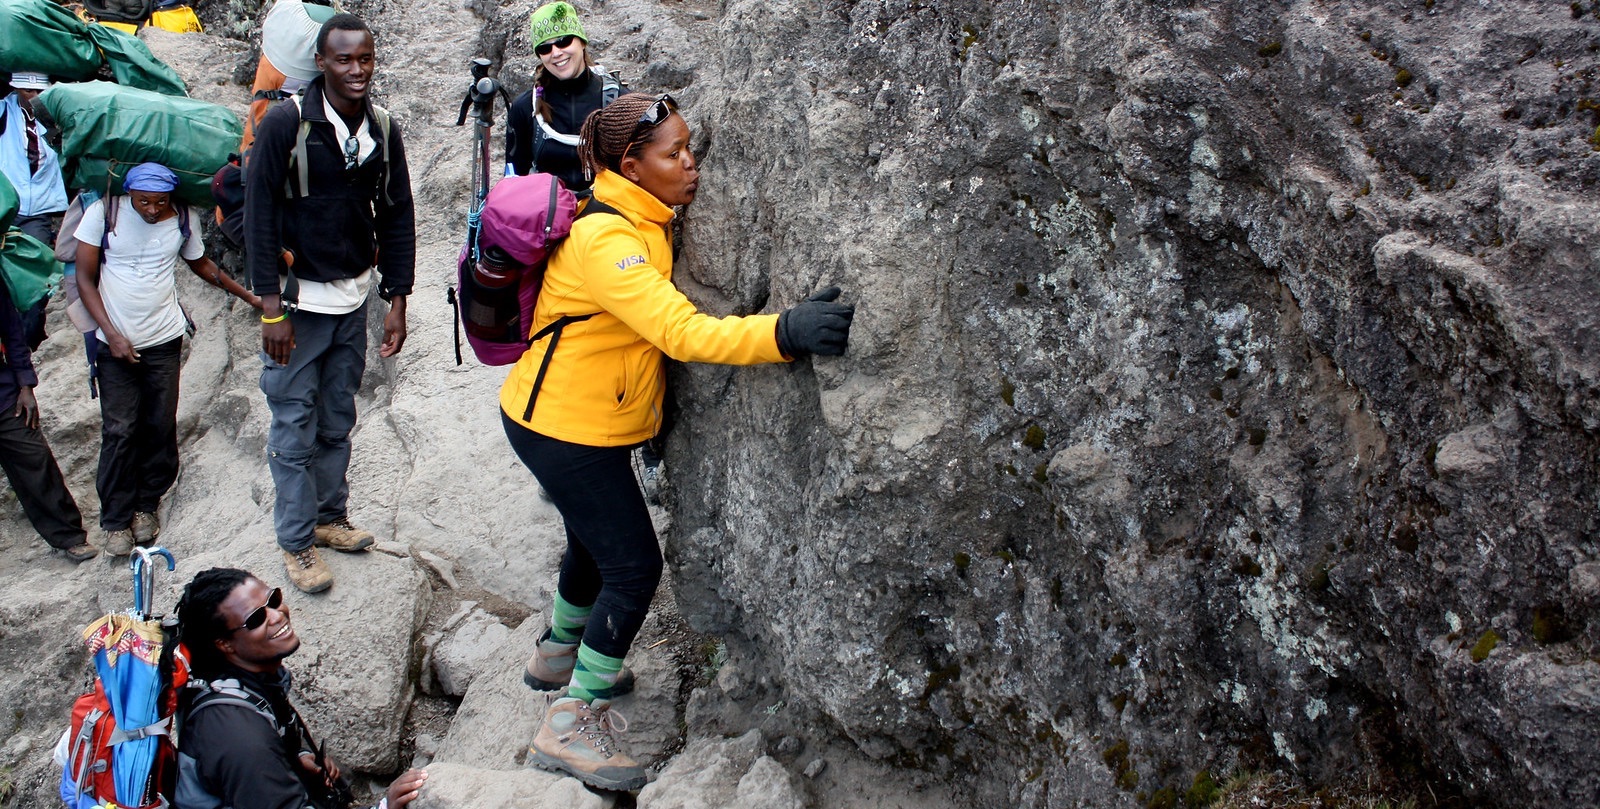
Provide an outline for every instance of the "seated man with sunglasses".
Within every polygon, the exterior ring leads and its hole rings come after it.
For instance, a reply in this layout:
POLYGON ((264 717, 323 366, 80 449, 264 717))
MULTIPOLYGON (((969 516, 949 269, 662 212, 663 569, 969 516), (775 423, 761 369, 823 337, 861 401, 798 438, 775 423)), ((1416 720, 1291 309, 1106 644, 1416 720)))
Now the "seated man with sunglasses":
MULTIPOLYGON (((273 590, 244 570, 215 568, 198 573, 186 588, 177 608, 182 639, 189 654, 192 672, 179 753, 179 781, 174 801, 178 809, 296 809, 349 806, 348 785, 336 765, 313 744, 300 716, 289 700, 290 674, 282 663, 300 647, 281 588, 273 590)), ((428 776, 420 770, 408 770, 391 784, 376 809, 400 809, 415 799, 428 776)))
POLYGON ((334 578, 316 546, 352 553, 373 547, 375 536, 351 523, 348 514, 350 438, 356 419, 355 400, 367 359, 367 312, 373 287, 388 304, 379 356, 392 357, 400 351, 406 339, 406 298, 414 285, 415 209, 399 124, 368 98, 375 71, 374 39, 364 21, 351 14, 337 14, 325 22, 318 36, 315 60, 321 72, 299 97, 278 104, 261 120, 246 172, 244 224, 247 270, 262 303, 263 389, 273 416, 266 444, 269 466, 276 488, 275 533, 291 583, 306 593, 323 592, 334 578))

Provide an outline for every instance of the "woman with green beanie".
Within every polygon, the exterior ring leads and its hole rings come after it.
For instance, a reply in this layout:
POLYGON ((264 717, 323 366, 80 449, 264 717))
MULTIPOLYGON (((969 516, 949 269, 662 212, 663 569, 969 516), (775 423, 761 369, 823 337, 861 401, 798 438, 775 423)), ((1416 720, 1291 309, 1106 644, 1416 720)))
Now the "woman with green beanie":
POLYGON ((585 176, 577 156, 578 132, 587 116, 610 103, 627 90, 619 80, 594 63, 588 48, 588 37, 574 7, 568 2, 552 2, 535 9, 530 18, 530 38, 541 64, 535 69, 535 87, 517 98, 511 105, 507 118, 506 174, 525 175, 535 171, 556 175, 570 191, 584 192, 592 181, 585 176))

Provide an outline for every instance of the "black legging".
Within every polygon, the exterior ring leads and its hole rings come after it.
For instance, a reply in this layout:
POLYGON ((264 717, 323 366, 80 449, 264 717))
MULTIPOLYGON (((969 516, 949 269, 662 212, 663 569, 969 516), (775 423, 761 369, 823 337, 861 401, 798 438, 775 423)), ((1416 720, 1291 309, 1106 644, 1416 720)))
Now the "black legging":
POLYGON ((568 534, 558 582, 559 593, 566 602, 579 607, 594 605, 582 641, 593 650, 611 657, 624 658, 641 626, 658 585, 663 567, 662 556, 646 505, 630 460, 632 447, 593 447, 558 440, 527 429, 501 412, 504 429, 514 451, 535 476, 561 514, 568 534))

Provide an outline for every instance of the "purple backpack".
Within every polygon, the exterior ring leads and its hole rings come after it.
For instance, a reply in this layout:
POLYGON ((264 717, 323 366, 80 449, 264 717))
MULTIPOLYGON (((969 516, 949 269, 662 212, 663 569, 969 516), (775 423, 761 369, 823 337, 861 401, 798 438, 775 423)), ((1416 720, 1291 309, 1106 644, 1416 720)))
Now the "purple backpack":
MULTIPOLYGON (((473 353, 485 365, 497 366, 515 363, 532 343, 531 328, 535 306, 544 276, 546 260, 560 240, 566 237, 576 216, 577 200, 553 175, 539 173, 502 178, 489 192, 480 213, 475 243, 464 246, 458 259, 458 291, 452 291, 458 329, 464 330, 473 353)), ((456 343, 457 363, 461 362, 458 330, 456 343)))

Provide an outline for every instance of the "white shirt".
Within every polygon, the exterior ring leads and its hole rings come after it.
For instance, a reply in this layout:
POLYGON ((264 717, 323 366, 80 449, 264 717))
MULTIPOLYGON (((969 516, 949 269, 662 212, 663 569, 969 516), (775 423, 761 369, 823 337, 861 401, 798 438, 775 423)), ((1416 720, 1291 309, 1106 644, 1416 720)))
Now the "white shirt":
MULTIPOLYGON (((191 232, 188 240, 183 242, 177 214, 152 225, 143 220, 127 195, 111 198, 119 205, 114 230, 108 238, 101 267, 98 288, 110 322, 137 350, 161 344, 184 335, 187 321, 178 301, 176 282, 177 259, 195 260, 204 256, 200 215, 191 209, 189 218, 191 232)), ((89 207, 74 235, 79 241, 99 247, 105 229, 104 198, 89 207)), ((98 339, 106 341, 103 328, 96 331, 98 339)))

